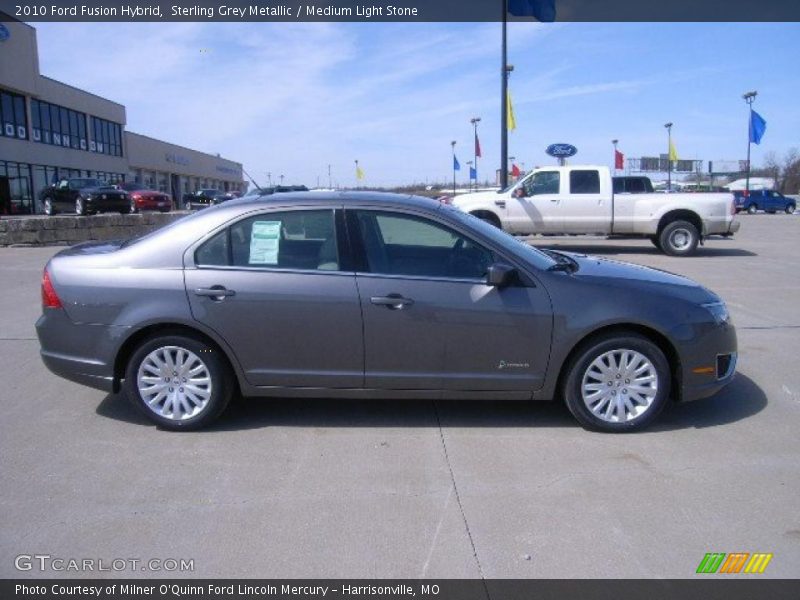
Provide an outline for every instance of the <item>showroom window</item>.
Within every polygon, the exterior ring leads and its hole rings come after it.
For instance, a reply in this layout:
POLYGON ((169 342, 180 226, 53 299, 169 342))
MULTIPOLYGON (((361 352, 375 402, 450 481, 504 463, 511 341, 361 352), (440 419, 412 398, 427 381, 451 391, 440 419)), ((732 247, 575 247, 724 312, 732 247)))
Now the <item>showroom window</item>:
POLYGON ((489 266, 495 261, 492 252, 445 226, 423 218, 407 214, 371 211, 357 211, 356 216, 367 260, 369 272, 378 274, 420 277, 481 279, 485 277, 489 266))
POLYGON ((90 146, 91 151, 98 153, 114 156, 123 156, 122 145, 122 128, 119 124, 96 117, 91 116, 91 129, 93 137, 90 146))
POLYGON ((25 111, 25 100, 24 96, 5 91, 0 91, 0 123, 2 123, 0 134, 5 137, 9 137, 21 139, 28 139, 28 134, 27 121, 25 111))
POLYGON ((39 100, 31 99, 31 123, 32 139, 36 142, 84 150, 88 150, 88 145, 86 125, 86 117, 84 113, 39 100))

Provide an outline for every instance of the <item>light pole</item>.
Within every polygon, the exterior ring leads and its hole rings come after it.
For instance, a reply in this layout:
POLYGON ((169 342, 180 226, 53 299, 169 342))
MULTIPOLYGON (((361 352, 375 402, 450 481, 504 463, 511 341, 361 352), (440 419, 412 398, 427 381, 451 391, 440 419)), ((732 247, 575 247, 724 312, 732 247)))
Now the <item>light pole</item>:
POLYGON ((501 189, 505 189, 508 184, 508 176, 506 168, 507 163, 508 147, 507 129, 508 117, 507 111, 508 75, 510 71, 507 62, 507 20, 508 4, 507 0, 501 1, 502 9, 502 40, 501 63, 501 130, 500 185, 501 189))
POLYGON ((284 175, 282 174, 279 176, 280 180, 280 184, 283 185, 284 177, 284 175))
MULTIPOLYGON (((477 160, 478 156, 478 147, 479 143, 477 135, 477 126, 481 119, 480 117, 474 117, 470 119, 470 123, 473 125, 474 139, 474 161, 476 177, 475 180, 475 187, 477 190, 477 184, 478 162, 477 160)), ((470 181, 470 187, 472 184, 470 179, 470 181)))
POLYGON ((271 178, 271 172, 267 172, 267 174, 268 186, 272 187, 271 178))
POLYGON ((669 122, 664 125, 668 132, 668 151, 667 155, 668 177, 668 183, 667 190, 671 192, 671 170, 672 166, 671 153, 672 146, 671 137, 671 129, 673 125, 673 122, 669 122))
POLYGON ((454 139, 451 143, 453 163, 453 196, 457 195, 456 194, 456 166, 455 150, 456 142, 454 139))
POLYGON ((613 139, 612 142, 614 149, 614 172, 616 175, 617 171, 617 166, 616 168, 617 160, 616 161, 617 157, 618 144, 619 140, 617 139, 613 139))
POLYGON ((749 197, 749 185, 751 169, 750 163, 751 159, 752 128, 753 110, 752 105, 758 93, 758 92, 754 90, 746 93, 742 96, 745 101, 748 105, 749 114, 748 127, 748 138, 746 172, 746 182, 745 197, 749 197))

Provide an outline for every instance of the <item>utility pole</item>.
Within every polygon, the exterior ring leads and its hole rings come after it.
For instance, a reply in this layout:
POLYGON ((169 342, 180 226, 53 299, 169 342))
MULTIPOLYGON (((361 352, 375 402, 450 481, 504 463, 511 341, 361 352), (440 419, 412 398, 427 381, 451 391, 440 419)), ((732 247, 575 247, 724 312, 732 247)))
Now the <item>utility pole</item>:
POLYGON ((751 163, 752 126, 753 110, 752 105, 758 93, 758 92, 754 90, 743 95, 743 98, 748 105, 749 114, 748 125, 748 135, 747 158, 746 182, 745 197, 749 197, 749 188, 751 168, 750 161, 751 163))
POLYGON ((268 186, 272 187, 271 176, 271 172, 267 172, 267 176, 268 186))

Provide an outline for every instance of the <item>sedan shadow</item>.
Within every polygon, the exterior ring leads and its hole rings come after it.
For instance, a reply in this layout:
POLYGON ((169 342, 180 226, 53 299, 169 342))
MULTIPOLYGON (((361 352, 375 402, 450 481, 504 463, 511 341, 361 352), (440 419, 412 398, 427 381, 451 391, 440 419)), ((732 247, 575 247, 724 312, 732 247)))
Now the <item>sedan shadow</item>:
MULTIPOLYGON (((315 399, 270 399, 262 398, 244 399, 236 396, 219 420, 205 430, 210 431, 234 431, 271 427, 337 427, 341 428, 370 427, 439 427, 480 427, 579 428, 563 402, 490 401, 367 400, 315 399)), ((749 378, 738 373, 733 382, 712 398, 668 407, 652 427, 643 433, 725 425, 747 418, 763 410, 767 404, 766 394, 749 378)), ((108 394, 98 406, 95 413, 105 417, 138 425, 153 425, 122 395, 108 394)))

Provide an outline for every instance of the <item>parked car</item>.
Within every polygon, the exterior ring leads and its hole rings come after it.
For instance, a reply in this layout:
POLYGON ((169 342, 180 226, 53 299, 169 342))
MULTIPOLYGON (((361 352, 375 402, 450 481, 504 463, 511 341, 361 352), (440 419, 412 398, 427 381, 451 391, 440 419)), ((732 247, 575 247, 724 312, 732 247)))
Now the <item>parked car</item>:
POLYGON ((581 425, 605 431, 629 431, 647 426, 670 400, 685 401, 711 396, 733 379, 737 354, 736 333, 721 298, 687 278, 636 265, 565 252, 537 250, 481 220, 427 198, 375 193, 288 193, 279 198, 240 199, 197 212, 141 238, 125 242, 89 242, 63 250, 48 262, 42 280, 43 314, 35 324, 45 365, 61 377, 109 392, 122 391, 153 422, 167 429, 190 429, 207 425, 221 414, 234 392, 245 396, 545 400, 562 398, 581 425))
POLYGON ((221 190, 210 188, 197 190, 195 193, 184 194, 183 203, 186 208, 193 210, 197 210, 205 208, 213 204, 212 200, 222 194, 221 190))
POLYGON ((135 212, 135 204, 131 197, 126 191, 94 178, 71 178, 61 180, 57 183, 45 188, 41 193, 40 197, 45 215, 52 215, 62 211, 69 211, 74 212, 78 215, 87 215, 102 212, 118 212, 123 214, 135 212))
POLYGON ((673 256, 687 256, 694 253, 699 243, 709 235, 732 236, 741 225, 736 219, 732 194, 658 193, 615 194, 609 169, 602 166, 576 166, 537 168, 505 190, 458 195, 451 200, 453 205, 513 234, 594 234, 626 237, 647 237, 660 251, 673 256))
POLYGON ((796 203, 794 199, 772 190, 750 190, 748 194, 746 191, 734 191, 735 205, 737 212, 746 211, 750 214, 754 214, 759 210, 764 210, 765 212, 773 214, 779 211, 791 214, 795 212, 796 208, 796 203))
POLYGON ((161 212, 169 212, 172 208, 172 198, 166 193, 150 189, 141 184, 132 182, 127 182, 118 186, 129 193, 135 204, 135 211, 138 212, 142 210, 157 210, 161 212))
POLYGON ((615 194, 630 193, 654 193, 654 189, 651 180, 645 176, 615 176, 613 179, 613 191, 615 194))

